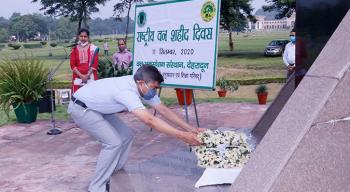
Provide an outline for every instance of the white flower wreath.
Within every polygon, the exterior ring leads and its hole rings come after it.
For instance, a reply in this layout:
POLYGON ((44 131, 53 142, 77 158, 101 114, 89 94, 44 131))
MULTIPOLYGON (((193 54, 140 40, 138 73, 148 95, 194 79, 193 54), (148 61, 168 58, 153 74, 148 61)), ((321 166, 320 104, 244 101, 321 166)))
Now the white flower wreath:
POLYGON ((232 131, 223 131, 225 132, 208 130, 197 135, 204 145, 194 147, 194 151, 198 159, 198 166, 206 168, 208 167, 217 168, 230 168, 241 167, 248 161, 252 148, 247 141, 247 137, 245 134, 232 131))

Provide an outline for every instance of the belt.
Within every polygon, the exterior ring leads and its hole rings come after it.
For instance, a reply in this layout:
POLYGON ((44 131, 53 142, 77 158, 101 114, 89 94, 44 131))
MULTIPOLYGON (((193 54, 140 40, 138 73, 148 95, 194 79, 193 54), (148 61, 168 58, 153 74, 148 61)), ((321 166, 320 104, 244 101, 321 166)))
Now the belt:
POLYGON ((77 104, 82 107, 86 109, 87 109, 87 107, 85 103, 77 99, 73 96, 72 95, 71 100, 76 104, 77 104))

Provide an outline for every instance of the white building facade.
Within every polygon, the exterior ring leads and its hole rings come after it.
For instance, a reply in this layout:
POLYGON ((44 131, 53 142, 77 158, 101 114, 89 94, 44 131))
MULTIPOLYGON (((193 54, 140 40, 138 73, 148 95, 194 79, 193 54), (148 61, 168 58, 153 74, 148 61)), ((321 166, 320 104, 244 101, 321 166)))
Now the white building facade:
POLYGON ((289 30, 293 28, 294 28, 295 22, 295 13, 289 18, 285 18, 277 20, 278 19, 267 19, 266 16, 258 15, 255 16, 257 20, 257 22, 255 23, 249 22, 248 24, 249 29, 254 30, 289 30))

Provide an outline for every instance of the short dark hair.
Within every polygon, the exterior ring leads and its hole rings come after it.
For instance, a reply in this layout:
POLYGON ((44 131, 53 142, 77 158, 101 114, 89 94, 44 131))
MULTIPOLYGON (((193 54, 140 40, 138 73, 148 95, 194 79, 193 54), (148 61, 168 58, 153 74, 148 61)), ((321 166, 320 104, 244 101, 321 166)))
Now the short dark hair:
POLYGON ((90 33, 88 29, 82 28, 81 28, 78 33, 77 35, 79 36, 81 33, 85 32, 89 38, 90 34, 90 33))
POLYGON ((146 65, 141 66, 136 72, 134 76, 134 80, 136 81, 143 80, 146 82, 152 82, 157 81, 155 82, 161 83, 165 80, 164 79, 162 75, 157 68, 151 65, 146 64, 146 65))
POLYGON ((121 38, 122 39, 118 39, 117 43, 118 41, 118 45, 120 41, 123 41, 124 45, 125 43, 125 39, 121 38))

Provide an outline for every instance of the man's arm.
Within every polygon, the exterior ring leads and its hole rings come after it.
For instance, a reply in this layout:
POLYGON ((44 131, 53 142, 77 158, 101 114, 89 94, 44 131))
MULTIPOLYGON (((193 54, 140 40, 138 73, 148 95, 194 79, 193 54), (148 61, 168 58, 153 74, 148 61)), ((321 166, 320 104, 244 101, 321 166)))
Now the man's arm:
POLYGON ((163 104, 159 104, 153 107, 164 117, 171 122, 177 125, 185 130, 192 132, 198 132, 197 128, 194 127, 185 122, 184 120, 171 110, 163 104))
POLYGON ((117 58, 117 54, 115 52, 112 56, 112 61, 113 59, 114 66, 117 66, 117 62, 118 62, 117 58))
POLYGON ((191 132, 186 132, 178 130, 173 127, 164 121, 152 115, 148 110, 144 109, 137 109, 133 111, 132 112, 132 113, 147 125, 156 130, 163 133, 168 135, 179 139, 189 144, 195 146, 195 145, 199 145, 202 143, 197 139, 197 135, 191 132))
POLYGON ((288 67, 289 66, 288 59, 288 52, 290 47, 289 44, 287 44, 285 50, 283 54, 283 60, 284 64, 288 67))

